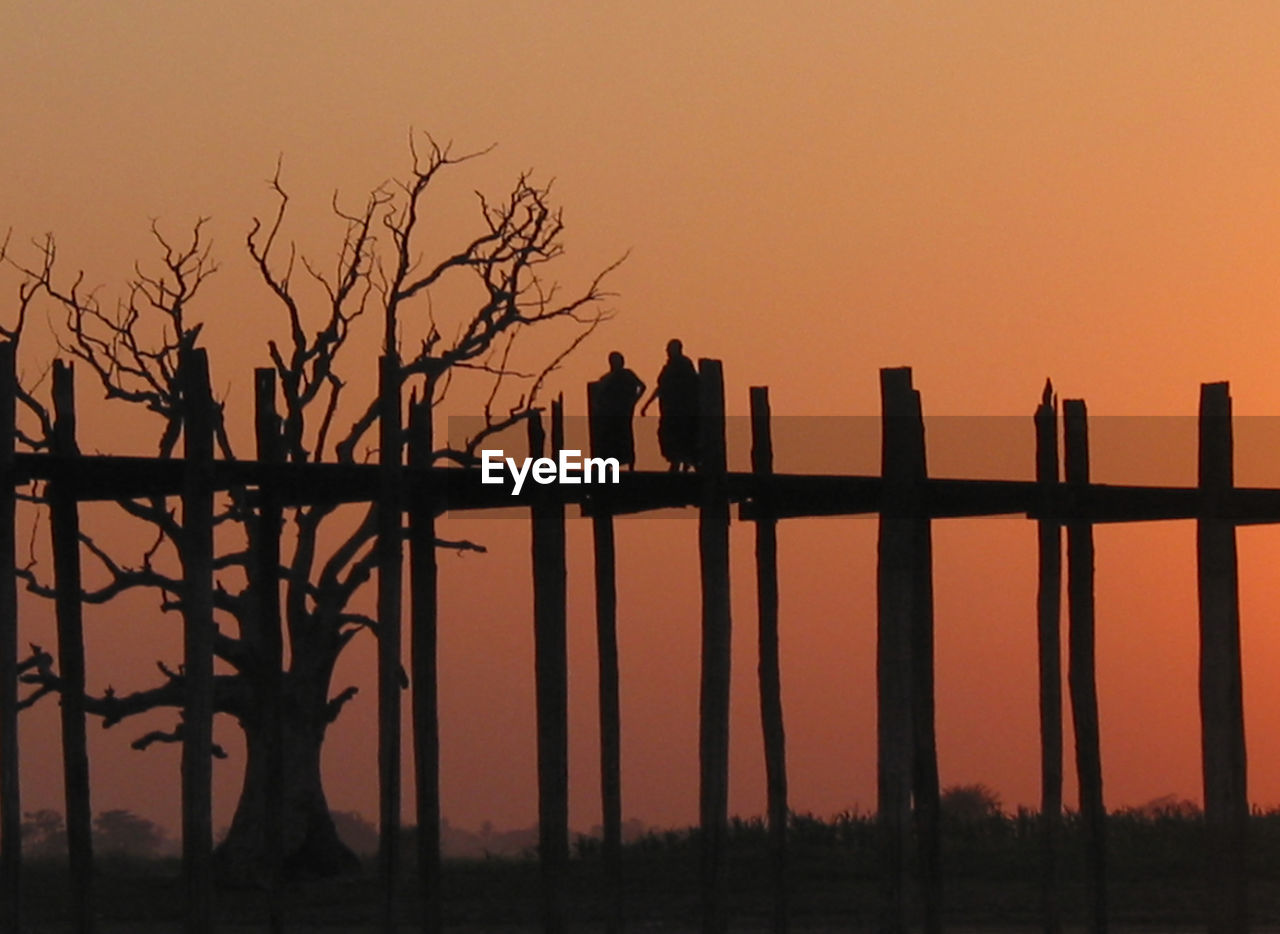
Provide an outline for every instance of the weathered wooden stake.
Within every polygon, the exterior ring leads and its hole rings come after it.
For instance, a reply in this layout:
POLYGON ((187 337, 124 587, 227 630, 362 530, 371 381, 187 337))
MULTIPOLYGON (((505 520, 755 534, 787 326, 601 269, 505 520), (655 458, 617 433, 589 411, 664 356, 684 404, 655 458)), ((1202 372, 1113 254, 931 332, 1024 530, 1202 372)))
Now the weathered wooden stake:
POLYGON ((1207 850, 1212 897, 1209 930, 1212 934, 1240 934, 1248 929, 1248 806, 1242 688, 1237 548, 1234 524, 1222 514, 1233 485, 1233 444, 1229 387, 1226 382, 1201 385, 1199 420, 1199 480, 1204 508, 1197 522, 1197 554, 1200 631, 1200 695, 1205 816, 1209 840, 1207 850))
MULTIPOLYGON (((615 550, 613 515, 598 505, 592 515, 597 647, 603 844, 602 854, 609 909, 607 927, 608 934, 617 934, 623 924, 623 887, 621 857, 621 753, 615 550)), ((588 421, 593 456, 603 456, 597 447, 600 435, 595 395, 598 382, 588 384, 588 421)))
MULTIPOLYGON (((777 543, 777 520, 773 515, 768 502, 758 497, 755 523, 758 621, 758 677, 766 771, 768 824, 774 893, 772 928, 776 934, 785 934, 789 924, 789 894, 787 880, 787 842, 788 804, 784 722, 781 695, 779 649, 779 597, 777 543)), ((762 478, 773 474, 773 457, 768 387, 750 387, 752 437, 751 459, 753 473, 762 478)))
MULTIPOLYGON (((1081 816, 1083 820, 1090 908, 1090 931, 1101 934, 1107 930, 1107 884, 1106 813, 1104 805, 1095 663, 1095 612, 1093 527, 1090 521, 1075 516, 1067 524, 1069 631, 1069 686, 1075 734, 1075 752, 1081 816)), ((1064 414, 1066 483, 1074 495, 1076 508, 1088 508, 1081 500, 1082 490, 1090 481, 1087 412, 1084 400, 1064 400, 1064 414)))
MULTIPOLYGON (((423 900, 420 929, 426 934, 438 934, 442 926, 440 877, 441 873, 438 682, 437 670, 438 572, 436 556, 435 505, 428 490, 418 490, 410 504, 411 682, 417 816, 417 848, 419 879, 423 900)), ((409 460, 412 467, 430 467, 432 460, 433 439, 432 412, 432 386, 429 382, 422 400, 410 403, 409 460)))
POLYGON ((206 350, 185 347, 180 364, 184 413, 183 541, 182 558, 184 581, 184 697, 182 765, 183 859, 186 894, 186 931, 190 934, 210 934, 213 930, 212 821, 211 809, 212 779, 211 759, 213 704, 213 450, 214 412, 206 350))
MULTIPOLYGON (((1042 837, 1041 888, 1043 927, 1045 934, 1061 934, 1058 864, 1061 832, 1063 770, 1063 744, 1060 623, 1061 615, 1062 550, 1060 525, 1053 516, 1046 515, 1037 522, 1038 562, 1037 624, 1039 677, 1039 708, 1041 743, 1041 833, 1042 837)), ((1034 417, 1036 441, 1036 480, 1042 487, 1042 513, 1051 511, 1055 489, 1059 481, 1059 458, 1057 405, 1051 385, 1047 380, 1043 397, 1034 417)))
MULTIPOLYGON (((923 915, 924 934, 938 934, 941 930, 942 886, 939 776, 936 743, 934 672, 934 616, 931 521, 917 492, 913 497, 911 636, 911 719, 913 739, 912 766, 912 789, 923 915)), ((917 483, 922 483, 928 478, 924 423, 920 393, 912 389, 910 432, 911 458, 910 469, 917 483)))
MULTIPOLYGON (((532 509, 531 527, 534 586, 535 682, 536 693, 539 808, 539 849, 543 889, 543 927, 545 934, 559 934, 564 930, 569 849, 568 828, 568 752, 566 563, 565 550, 565 507, 553 493, 539 497, 532 509)), ((554 458, 563 445, 563 408, 560 399, 552 404, 552 431, 551 454, 554 458)), ((530 457, 541 457, 546 442, 539 415, 529 419, 530 457)))
MULTIPOLYGON (((253 559, 252 582, 256 613, 256 632, 260 665, 255 678, 267 735, 267 772, 264 832, 268 878, 269 924, 274 933, 284 929, 278 896, 283 848, 281 820, 285 788, 282 712, 284 680, 284 658, 279 586, 280 580, 281 530, 283 515, 275 485, 265 481, 258 486, 258 510, 253 536, 253 559)), ((255 368, 255 436, 257 460, 264 465, 283 462, 282 424, 276 408, 276 371, 269 367, 255 368)))
POLYGON ((397 930, 395 894, 399 876, 401 787, 400 778, 401 744, 400 692, 402 688, 401 645, 401 624, 403 568, 401 482, 402 468, 402 424, 400 398, 400 363, 397 355, 391 351, 380 356, 379 403, 380 486, 377 504, 377 544, 378 581, 377 602, 378 634, 378 713, 379 731, 378 754, 380 828, 379 858, 382 890, 381 924, 385 933, 397 930))
POLYGON ((902 934, 907 928, 907 906, 915 734, 912 717, 912 652, 915 633, 919 534, 917 510, 917 445, 913 423, 917 406, 909 368, 881 369, 883 498, 879 523, 877 582, 878 620, 877 630, 878 816, 881 875, 880 930, 885 934, 902 934))
POLYGON ((722 934, 727 928, 725 853, 727 829, 731 630, 729 571, 729 508, 726 490, 726 456, 724 391, 722 365, 719 360, 700 359, 699 472, 703 475, 699 520, 699 543, 702 599, 702 653, 700 703, 700 793, 702 934, 722 934))
POLYGON ((21 918, 20 878, 21 870, 21 810, 19 773, 17 651, 16 530, 14 474, 16 399, 15 343, 0 340, 0 933, 19 934, 21 918))
MULTIPOLYGON (((55 483, 49 489, 51 533, 56 584, 55 603, 59 667, 62 686, 60 697, 65 805, 71 891, 70 905, 74 930, 89 933, 94 927, 93 892, 92 817, 84 703, 86 678, 81 596, 80 531, 78 504, 73 491, 55 483)), ((73 367, 57 359, 53 365, 52 393, 54 406, 53 453, 68 460, 78 455, 73 367)))

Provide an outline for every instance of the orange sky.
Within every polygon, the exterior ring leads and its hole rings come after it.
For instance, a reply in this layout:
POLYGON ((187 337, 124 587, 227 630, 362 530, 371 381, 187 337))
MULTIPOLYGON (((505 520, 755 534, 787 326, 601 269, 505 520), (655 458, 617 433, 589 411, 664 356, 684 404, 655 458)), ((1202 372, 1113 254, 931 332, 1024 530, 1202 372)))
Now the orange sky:
MULTIPOLYGON (((161 5, 124 0, 109 5, 12 3, 0 7, 0 224, 20 240, 54 230, 68 268, 82 266, 107 297, 148 249, 149 218, 175 232, 207 213, 222 267, 203 300, 216 384, 234 412, 247 413, 247 375, 278 326, 242 252, 249 218, 273 208, 265 183, 280 152, 297 209, 289 231, 311 255, 328 258, 336 229, 325 211, 334 188, 353 199, 406 166, 404 136, 410 124, 475 149, 497 140, 499 149, 449 178, 437 204, 442 244, 467 221, 471 188, 499 192, 525 167, 554 178, 569 223, 561 278, 573 285, 629 248, 633 255, 611 281, 619 315, 558 377, 573 412, 614 346, 651 380, 667 338, 679 334, 692 354, 723 357, 731 410, 746 411, 746 386, 768 382, 777 414, 875 413, 878 366, 911 364, 928 413, 1030 415, 1045 376, 1101 414, 1194 414, 1200 381, 1230 378, 1237 413, 1280 413, 1280 335, 1270 325, 1280 301, 1280 9, 1264 5, 942 3, 820 4, 541 3, 431 9, 417 2, 161 5)), ((1099 529, 1099 645, 1104 762, 1109 804, 1137 803, 1169 792, 1198 797, 1192 525, 1099 529)), ((987 781, 1011 804, 1036 800, 1032 526, 1012 519, 939 524, 937 562, 940 757, 944 782, 987 781)), ((873 620, 874 521, 826 519, 783 529, 783 670, 795 809, 825 813, 874 805, 873 620)), ((443 557, 444 812, 462 825, 532 823, 531 639, 524 530, 481 520, 464 527, 491 547, 491 556, 443 557)), ((692 524, 657 519, 620 525, 625 814, 667 825, 696 816, 697 607, 692 524)), ((1280 642, 1274 635, 1276 531, 1254 528, 1240 533, 1252 798, 1280 804, 1280 699, 1272 685, 1280 642)), ((574 826, 594 824, 594 690, 587 526, 571 523, 573 747, 574 826)), ((734 528, 736 656, 732 808, 762 811, 762 767, 754 718, 750 529, 734 528)), ((97 807, 126 806, 173 823, 175 751, 129 752, 131 726, 92 733, 97 807)), ((374 813, 371 639, 361 639, 336 679, 369 686, 334 731, 327 767, 332 806, 374 813)), ((142 685, 155 655, 176 653, 177 632, 144 602, 91 617, 90 682, 142 685)), ((51 705, 26 717, 27 806, 57 806, 55 710, 51 705)), ((104 413, 84 427, 91 448, 143 441, 104 413)), ((219 764, 219 820, 228 819, 237 783, 235 762, 219 764)), ((23 366, 35 372, 51 352, 39 320, 23 366)), ((353 361, 376 346, 372 328, 353 361)))

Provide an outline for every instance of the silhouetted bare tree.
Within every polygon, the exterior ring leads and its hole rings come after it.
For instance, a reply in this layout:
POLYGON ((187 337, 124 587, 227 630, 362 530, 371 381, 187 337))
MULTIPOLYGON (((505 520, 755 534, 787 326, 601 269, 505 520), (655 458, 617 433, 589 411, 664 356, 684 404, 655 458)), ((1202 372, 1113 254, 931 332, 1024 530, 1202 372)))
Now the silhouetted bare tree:
MULTIPOLYGON (((334 198, 333 209, 345 228, 334 265, 326 270, 308 261, 283 234, 290 202, 278 167, 271 184, 276 208, 266 219, 254 219, 245 241, 248 254, 287 324, 288 336, 266 347, 282 391, 281 446, 288 461, 357 461, 378 419, 376 398, 359 405, 347 430, 336 432, 345 385, 338 365, 358 318, 381 313, 385 351, 399 354, 400 386, 436 406, 459 378, 484 380, 484 426, 459 446, 438 448, 434 460, 470 464, 484 439, 529 417, 549 373, 608 315, 602 283, 615 262, 570 296, 563 297, 543 269, 562 254, 563 219, 548 190, 525 173, 498 202, 477 193, 478 227, 469 240, 430 266, 422 260, 427 195, 445 170, 484 153, 457 154, 426 136, 424 148, 411 138, 412 170, 407 179, 375 188, 359 210, 348 211, 334 198), (531 368, 516 370, 512 345, 529 327, 566 324, 558 351, 531 368), (470 278, 476 301, 451 314, 432 294, 454 278, 470 278), (297 283, 306 278, 321 307, 309 305, 297 283)), ((320 753, 327 729, 358 690, 352 685, 334 693, 330 683, 339 654, 363 630, 377 630, 377 621, 357 608, 356 596, 376 568, 376 514, 371 506, 357 521, 343 520, 336 505, 295 508, 287 513, 289 551, 281 561, 284 627, 289 647, 281 707, 284 774, 283 861, 298 871, 336 872, 356 861, 334 830, 321 781, 320 753)), ((65 313, 60 348, 89 371, 108 399, 141 407, 159 418, 157 454, 177 457, 184 408, 177 381, 179 352, 199 342, 201 327, 190 308, 215 266, 201 219, 181 244, 152 229, 162 257, 156 272, 138 266, 118 307, 106 308, 80 275, 62 282, 52 238, 38 244, 38 263, 20 265, 9 250, 6 260, 23 272, 18 328, 36 297, 50 300, 65 313)), ((236 718, 248 742, 244 784, 232 824, 218 851, 223 870, 238 878, 255 877, 264 866, 269 732, 263 720, 263 634, 248 578, 256 538, 252 510, 245 490, 231 490, 220 506, 218 540, 237 542, 218 556, 216 655, 232 672, 216 675, 215 708, 236 718)), ((81 543, 105 573, 105 583, 82 593, 85 603, 101 604, 129 590, 157 592, 162 612, 181 611, 185 594, 178 566, 183 528, 171 502, 158 495, 119 502, 124 513, 152 528, 152 543, 128 562, 83 533, 81 543)), ((143 711, 183 705, 183 674, 159 661, 162 683, 144 691, 86 697, 86 709, 110 726, 143 711)), ((37 648, 24 665, 23 680, 35 688, 24 704, 60 690, 54 659, 37 648)), ((52 432, 48 408, 28 389, 21 394, 32 425, 21 437, 33 449, 47 449, 52 432)), ((55 589, 39 575, 33 561, 21 574, 29 591, 51 598, 55 589)), ((172 732, 154 731, 134 741, 135 748, 181 740, 181 723, 172 732)), ((238 456, 224 420, 215 433, 222 458, 238 456)), ((462 541, 439 545, 480 548, 462 541)))

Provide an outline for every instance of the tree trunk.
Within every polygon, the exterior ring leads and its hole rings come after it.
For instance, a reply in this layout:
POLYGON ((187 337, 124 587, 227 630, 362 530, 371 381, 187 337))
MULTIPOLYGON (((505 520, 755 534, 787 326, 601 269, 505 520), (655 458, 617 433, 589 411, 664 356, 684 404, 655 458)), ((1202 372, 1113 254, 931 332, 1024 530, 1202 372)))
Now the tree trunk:
MULTIPOLYGON (((323 712, 309 703, 300 708, 295 694, 287 689, 281 719, 283 777, 282 806, 279 821, 282 873, 286 878, 304 876, 330 876, 359 870, 359 860, 337 836, 322 785, 320 764, 325 728, 323 712)), ((270 733, 264 723, 241 722, 246 735, 247 755, 242 791, 229 833, 216 849, 218 875, 225 883, 244 885, 265 882, 268 864, 267 815, 270 733)))

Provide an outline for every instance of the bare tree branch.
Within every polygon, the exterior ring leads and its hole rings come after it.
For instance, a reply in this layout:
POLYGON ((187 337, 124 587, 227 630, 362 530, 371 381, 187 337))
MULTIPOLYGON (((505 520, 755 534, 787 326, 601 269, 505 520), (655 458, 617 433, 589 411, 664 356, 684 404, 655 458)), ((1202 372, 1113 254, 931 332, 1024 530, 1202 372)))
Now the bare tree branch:
MULTIPOLYGON (((145 734, 132 742, 130 747, 136 750, 144 750, 154 743, 159 742, 168 744, 173 743, 182 743, 184 739, 184 724, 180 722, 174 729, 168 732, 158 730, 154 730, 145 734)), ((217 743, 212 743, 210 753, 213 758, 226 759, 227 755, 223 748, 217 743)))

